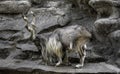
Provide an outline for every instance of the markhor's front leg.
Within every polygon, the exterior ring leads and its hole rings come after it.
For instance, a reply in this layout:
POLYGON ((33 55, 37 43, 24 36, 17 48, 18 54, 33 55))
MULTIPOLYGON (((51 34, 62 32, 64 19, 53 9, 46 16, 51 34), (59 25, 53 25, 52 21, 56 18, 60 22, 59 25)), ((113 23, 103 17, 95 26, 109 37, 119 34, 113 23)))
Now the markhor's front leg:
POLYGON ((84 63, 86 55, 86 51, 81 47, 79 51, 78 52, 80 59, 80 64, 78 64, 74 67, 79 68, 80 68, 84 66, 84 63))

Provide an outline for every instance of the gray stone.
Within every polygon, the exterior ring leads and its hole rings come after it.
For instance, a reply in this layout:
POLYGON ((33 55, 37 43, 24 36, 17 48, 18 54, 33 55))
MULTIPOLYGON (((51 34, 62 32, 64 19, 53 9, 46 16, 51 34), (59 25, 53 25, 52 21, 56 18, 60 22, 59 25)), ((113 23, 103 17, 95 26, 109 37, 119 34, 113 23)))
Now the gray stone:
POLYGON ((0 24, 0 30, 13 30, 11 31, 15 30, 13 31, 19 31, 23 29, 24 28, 26 23, 24 22, 21 16, 22 15, 17 15, 13 17, 12 15, 7 15, 9 16, 4 15, 0 15, 1 19, 0 20, 1 21, 0 24))
POLYGON ((95 28, 96 34, 95 32, 96 37, 99 41, 103 41, 107 39, 109 38, 107 38, 110 33, 114 31, 119 29, 120 27, 119 23, 118 25, 118 20, 114 19, 107 18, 109 19, 106 18, 104 19, 100 19, 96 21, 95 22, 95 28))
MULTIPOLYGON (((89 2, 89 6, 90 5, 96 10, 98 14, 97 16, 98 20, 100 18, 109 18, 111 16, 112 18, 119 17, 116 15, 119 15, 117 10, 119 9, 116 10, 116 6, 115 8, 113 2, 117 0, 91 0, 89 2)), ((119 1, 117 1, 117 2, 118 2, 119 1)))
POLYGON ((18 1, 13 1, 7 0, 9 1, 0 1, 0 13, 26 13, 29 9, 31 7, 30 3, 26 0, 18 1))
POLYGON ((118 57, 120 57, 120 48, 118 52, 118 57))
POLYGON ((119 54, 118 53, 120 47, 119 44, 120 41, 119 36, 120 23, 119 22, 120 18, 119 14, 120 15, 119 5, 120 1, 116 0, 90 0, 89 2, 89 6, 90 4, 92 8, 93 7, 97 13, 97 19, 94 24, 94 35, 97 40, 101 42, 102 46, 100 48, 99 44, 100 46, 100 42, 98 45, 98 48, 96 48, 99 54, 101 54, 106 57, 110 62, 111 60, 111 63, 115 63, 117 59, 118 60, 119 60, 118 57, 119 54), (101 48, 102 47, 104 48, 101 48))
POLYGON ((118 59, 117 58, 116 63, 118 66, 119 68, 120 66, 120 59, 118 59))
POLYGON ((15 49, 15 43, 11 41, 8 41, 0 40, 0 59, 6 59, 9 55, 11 51, 15 49))
MULTIPOLYGON (((8 30, 3 30, 1 31, 0 32, 0 39, 3 40, 18 41, 25 39, 29 39, 28 38, 27 36, 22 36, 25 34, 20 31, 16 31, 8 30)), ((27 33, 28 33, 28 32, 27 31, 27 33)))
POLYGON ((30 36, 31 35, 29 31, 25 28, 26 24, 26 23, 21 16, 22 15, 14 15, 14 17, 11 15, 8 16, 4 15, 0 15, 1 19, 0 20, 1 21, 0 24, 0 38, 5 40, 7 40, 5 39, 14 41, 17 40, 15 41, 26 39, 28 39, 30 36))
POLYGON ((15 43, 11 41, 6 41, 0 40, 0 49, 11 49, 15 48, 15 43))
POLYGON ((33 11, 35 13, 36 17, 34 18, 36 18, 35 23, 36 28, 37 26, 37 33, 45 29, 47 29, 51 27, 58 26, 63 26, 67 25, 67 24, 70 20, 70 15, 69 17, 67 13, 71 10, 70 9, 69 4, 66 4, 64 7, 60 8, 56 8, 52 7, 48 8, 42 8, 32 9, 29 11, 33 11))
POLYGON ((19 41, 25 39, 22 32, 20 32, 22 31, 18 32, 12 35, 9 39, 11 41, 19 41))
POLYGON ((0 31, 0 38, 4 40, 8 40, 13 36, 11 35, 15 34, 15 31, 0 31))
POLYGON ((32 2, 36 4, 40 4, 42 0, 31 0, 32 2))
MULTIPOLYGON (((60 7, 54 8, 42 8, 34 9, 34 8, 30 10, 27 16, 29 18, 29 22, 31 22, 31 20, 33 17, 30 13, 32 10, 35 13, 36 17, 35 24, 37 32, 38 33, 51 27, 56 26, 63 26, 67 24, 70 20, 69 16, 66 14, 69 12, 70 8, 69 6, 71 5, 68 4, 66 5, 63 6, 65 7, 59 8, 60 7)), ((6 30, 8 30, 14 32, 21 31, 19 32, 19 36, 18 38, 24 39, 28 39, 30 36, 31 35, 29 31, 27 31, 27 29, 25 27, 26 23, 21 16, 22 15, 14 15, 14 17, 11 15, 7 16, 5 15, 1 15, 1 21, 0 19, 1 23, 0 21, 1 38, 7 39, 8 37, 10 40, 11 35, 12 36, 12 40, 14 38, 16 34, 14 35, 11 34, 14 34, 10 32, 6 32, 6 30)))
POLYGON ((120 58, 119 60, 120 54, 120 30, 117 30, 115 31, 111 33, 110 32, 109 38, 112 45, 113 50, 112 48, 112 50, 114 54, 113 55, 112 59, 116 59, 112 61, 116 61, 115 62, 120 68, 120 58))
POLYGON ((118 45, 119 47, 120 39, 120 30, 117 30, 109 34, 110 39, 114 45, 115 43, 116 47, 118 45))
POLYGON ((90 5, 96 10, 98 14, 97 15, 97 19, 94 24, 95 24, 95 35, 97 39, 98 40, 103 42, 107 40, 108 38, 108 34, 109 34, 114 31, 119 29, 120 28, 119 21, 119 12, 120 14, 118 7, 114 6, 115 0, 91 0, 89 1, 89 5, 90 5))
POLYGON ((15 46, 23 51, 30 51, 37 52, 38 50, 36 46, 35 46, 33 42, 29 42, 25 43, 21 43, 16 45, 18 46, 15 46))
POLYGON ((120 73, 120 69, 114 66, 104 63, 96 63, 92 64, 92 63, 85 64, 85 66, 81 69, 75 69, 71 67, 68 66, 60 67, 46 66, 38 64, 40 61, 31 61, 23 60, 25 61, 18 60, 0 60, 0 62, 1 70, 5 68, 13 70, 22 71, 38 73, 39 74, 41 71, 42 73, 42 74, 50 72, 49 73, 49 74, 53 74, 54 71, 55 74, 59 73, 58 74, 67 73, 71 74, 69 73, 89 73, 94 74, 92 73, 96 74, 103 73, 108 73, 112 74, 116 73, 114 74, 120 73), (18 63, 16 62, 18 61, 18 63))

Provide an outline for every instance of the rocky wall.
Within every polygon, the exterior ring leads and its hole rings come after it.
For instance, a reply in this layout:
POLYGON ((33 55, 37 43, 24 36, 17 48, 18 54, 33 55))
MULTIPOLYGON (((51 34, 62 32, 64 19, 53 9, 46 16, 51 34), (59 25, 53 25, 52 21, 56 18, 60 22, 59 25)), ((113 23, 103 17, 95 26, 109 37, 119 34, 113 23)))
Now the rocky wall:
MULTIPOLYGON (((63 28, 72 25, 77 25, 75 24, 81 25, 85 27, 90 31, 92 35, 92 39, 90 41, 87 45, 88 46, 87 53, 87 58, 86 62, 102 62, 109 63, 118 67, 120 67, 120 18, 119 20, 120 14, 120 1, 118 0, 1 0, 0 3, 0 59, 3 60, 16 59, 20 60, 24 60, 41 61, 41 53, 40 51, 42 47, 39 45, 45 41, 40 39, 42 38, 46 38, 55 30, 59 28, 63 28), (31 34, 26 28, 26 26, 27 22, 23 19, 23 13, 28 19, 28 21, 30 24, 33 18, 31 11, 34 12, 35 18, 34 22, 36 27, 35 26, 36 33, 36 37, 35 41, 30 39, 31 34)), ((75 57, 73 53, 70 57, 71 58, 76 60, 76 55, 75 57)))

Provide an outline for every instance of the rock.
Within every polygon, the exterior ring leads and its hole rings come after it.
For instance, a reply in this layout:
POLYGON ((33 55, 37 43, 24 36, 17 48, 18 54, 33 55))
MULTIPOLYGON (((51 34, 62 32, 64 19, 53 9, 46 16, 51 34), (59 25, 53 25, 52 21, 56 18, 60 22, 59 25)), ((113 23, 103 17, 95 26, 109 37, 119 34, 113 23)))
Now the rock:
POLYGON ((84 14, 82 15, 86 14, 84 15, 92 16, 96 16, 96 12, 93 7, 92 8, 89 4, 89 1, 92 1, 90 0, 67 0, 71 2, 72 2, 74 8, 75 6, 75 9, 78 9, 78 12, 83 12, 84 14))
POLYGON ((93 34, 95 34, 97 40, 103 43, 102 48, 103 46, 104 48, 103 44, 104 46, 105 44, 105 48, 99 49, 102 47, 99 47, 98 46, 97 51, 101 51, 97 53, 101 54, 99 53, 101 53, 103 57, 104 55, 106 59, 108 59, 109 62, 113 64, 114 62, 115 64, 115 59, 116 61, 118 57, 117 54, 118 56, 119 46, 120 48, 119 43, 120 42, 119 39, 120 41, 119 36, 119 30, 120 28, 118 20, 120 19, 114 19, 106 18, 104 19, 99 19, 96 21, 95 22, 95 32, 97 32, 93 34))
POLYGON ((63 26, 67 25, 67 23, 71 20, 67 13, 70 11, 70 5, 68 4, 64 5, 62 6, 64 7, 57 7, 43 8, 32 9, 29 11, 33 11, 35 13, 36 17, 34 18, 36 18, 35 23, 36 28, 37 26, 37 33, 41 32, 43 30, 49 29, 50 27, 59 26, 63 26))
POLYGON ((13 36, 11 35, 15 34, 15 31, 0 31, 0 38, 4 40, 8 40, 13 36))
POLYGON ((120 1, 118 0, 113 0, 112 3, 114 6, 119 7, 120 7, 120 1))
POLYGON ((14 74, 18 73, 22 73, 23 74, 27 72, 27 73, 32 74, 36 73, 38 74, 42 74, 40 73, 44 74, 49 73, 49 74, 53 74, 53 71, 55 74, 59 74, 68 73, 68 74, 75 73, 80 73, 84 74, 85 72, 85 74, 89 73, 94 74, 104 73, 111 74, 115 74, 119 73, 118 74, 120 73, 120 69, 112 65, 104 63, 96 63, 92 64, 94 63, 89 63, 85 64, 85 66, 81 69, 75 69, 71 67, 67 66, 56 67, 50 66, 40 65, 39 63, 39 65, 37 64, 41 61, 31 61, 23 60, 25 61, 15 60, 0 60, 0 68, 1 66, 0 70, 3 70, 6 68, 9 69, 4 71, 0 71, 0 73, 2 72, 3 74, 7 72, 5 71, 9 72, 8 70, 11 70, 10 71, 10 73, 14 74))
POLYGON ((28 43, 23 43, 17 44, 17 48, 21 49, 23 51, 30 51, 37 52, 38 50, 36 46, 35 46, 33 42, 26 42, 28 43))
POLYGON ((12 35, 9 39, 11 41, 19 41, 25 39, 22 32, 20 31, 12 35))
POLYGON ((31 3, 40 4, 42 0, 30 0, 33 2, 31 3))
POLYGON ((112 51, 114 54, 112 54, 112 59, 113 59, 112 63, 116 63, 120 68, 120 62, 119 64, 120 60, 119 57, 120 59, 120 44, 119 46, 120 42, 120 30, 117 30, 113 32, 109 35, 109 37, 111 44, 112 47, 110 48, 113 48, 112 51))
POLYGON ((0 59, 6 59, 9 55, 11 51, 15 49, 15 43, 11 41, 6 41, 0 40, 0 59))
MULTIPOLYGON (((50 9, 45 8, 31 9, 34 13, 35 11, 36 16, 36 20, 35 22, 37 29, 36 27, 37 33, 38 33, 43 30, 45 30, 51 27, 62 26, 66 25, 70 20, 70 19, 67 13, 68 13, 70 9, 70 5, 68 4, 66 5, 62 5, 65 7, 58 8, 60 7, 54 8, 48 8, 50 9)), ((4 15, 0 15, 1 18, 0 19, 1 23, 0 21, 1 26, 0 24, 0 30, 2 31, 1 34, 1 38, 8 39, 6 38, 10 38, 12 36, 12 39, 14 38, 14 35, 13 36, 12 35, 13 34, 17 33, 16 32, 20 31, 19 35, 21 36, 19 38, 28 39, 30 36, 30 32, 26 30, 25 26, 26 24, 26 23, 21 16, 22 15, 10 15, 8 16, 4 15), (14 32, 15 32, 15 33, 7 32, 8 30, 14 32), (20 34, 21 32, 21 35, 20 34)), ((30 22, 32 21, 30 20, 34 17, 32 15, 28 13, 27 17, 28 16, 30 22)), ((3 0, 2 2, 4 2, 3 0)))
POLYGON ((8 16, 4 15, 0 15, 0 19, 1 17, 0 22, 1 20, 0 25, 0 38, 6 40, 7 39, 8 40, 12 40, 12 41, 16 40, 16 41, 20 40, 27 39, 29 38, 31 34, 30 33, 25 27, 26 25, 26 23, 23 19, 21 15, 10 15, 8 16))
POLYGON ((120 66, 120 59, 117 59, 116 63, 118 66, 119 68, 120 66))
POLYGON ((112 1, 116 1, 114 0, 90 0, 89 3, 92 7, 96 7, 95 8, 99 6, 99 7, 103 7, 102 4, 103 2, 106 7, 107 3, 108 5, 112 5, 112 1), (98 5, 97 6, 97 4, 98 4, 98 5))
POLYGON ((95 31, 96 33, 95 34, 96 38, 100 41, 104 41, 105 40, 109 38, 107 38, 108 34, 109 34, 114 31, 120 28, 120 25, 119 25, 117 20, 115 19, 111 19, 107 18, 109 19, 100 19, 96 21, 95 21, 94 25, 95 23, 95 31))
POLYGON ((110 39, 113 45, 114 44, 115 46, 119 46, 120 40, 120 30, 117 30, 109 34, 110 39))
POLYGON ((64 0, 61 1, 57 0, 56 1, 52 0, 46 0, 43 6, 45 7, 49 7, 47 8, 52 7, 61 7, 58 5, 66 6, 64 4, 67 2, 64 0))
POLYGON ((12 1, 8 0, 6 1, 0 1, 0 13, 13 13, 11 14, 16 13, 26 13, 29 9, 31 7, 30 3, 26 0, 18 1, 12 1))
POLYGON ((120 57, 120 48, 118 52, 118 57, 120 57))
POLYGON ((31 41, 26 40, 28 41, 26 41, 24 40, 22 41, 16 45, 16 49, 17 48, 22 51, 19 51, 19 54, 15 55, 13 55, 14 53, 12 54, 13 56, 15 60, 16 59, 29 60, 27 59, 33 60, 40 59, 39 56, 40 58, 40 53, 37 46, 31 41))
POLYGON ((8 30, 10 31, 6 30, 1 30, 0 33, 0 39, 3 40, 15 41, 19 41, 26 38, 25 37, 29 38, 26 36, 22 36, 25 34, 20 31, 18 31, 8 30))
POLYGON ((96 47, 98 54, 100 54, 108 59, 108 62, 112 63, 110 64, 115 64, 117 60, 117 64, 119 61, 118 62, 119 58, 118 60, 119 56, 118 58, 119 53, 118 53, 120 46, 119 47, 120 40, 119 42, 120 38, 119 40, 120 33, 119 35, 120 31, 119 32, 120 27, 120 21, 119 23, 120 15, 119 17, 120 13, 119 9, 120 7, 119 8, 120 3, 119 5, 120 2, 117 0, 90 0, 89 3, 89 5, 95 9, 97 13, 97 19, 94 24, 94 30, 95 28, 94 33, 95 37, 98 41, 102 43, 102 46, 101 47, 99 46, 100 44, 99 42, 97 49, 96 47), (102 47, 102 49, 100 48, 102 47))
POLYGON ((10 49, 8 50, 15 48, 15 43, 11 41, 6 41, 0 40, 0 49, 10 49))
POLYGON ((0 59, 5 59, 9 56, 10 52, 10 50, 8 49, 0 49, 0 59))
MULTIPOLYGON (((92 9, 94 8, 91 8, 90 4, 89 6, 89 1, 91 0, 77 0, 76 1, 78 5, 80 10, 83 10, 81 11, 88 13, 86 14, 91 14, 91 15, 94 14, 96 12, 92 9), (90 13, 92 12, 92 14, 90 13)), ((72 0, 74 1, 76 0, 74 0, 72 0)))
POLYGON ((89 5, 95 9, 95 12, 96 10, 98 15, 97 16, 98 20, 100 18, 106 18, 113 14, 114 9, 113 11, 114 8, 112 2, 112 0, 90 0, 89 3, 89 5))
POLYGON ((119 9, 120 3, 120 1, 116 0, 90 0, 89 3, 90 6, 94 8, 97 12, 98 15, 97 16, 98 19, 103 18, 114 18, 112 19, 116 18, 119 18, 120 13, 119 9))
POLYGON ((24 22, 21 16, 22 15, 7 15, 9 16, 4 15, 0 15, 1 20, 0 18, 1 23, 0 21, 1 26, 0 24, 0 30, 7 30, 18 31, 22 30, 25 26, 26 23, 24 22), (14 16, 14 17, 13 18, 13 16, 14 16))

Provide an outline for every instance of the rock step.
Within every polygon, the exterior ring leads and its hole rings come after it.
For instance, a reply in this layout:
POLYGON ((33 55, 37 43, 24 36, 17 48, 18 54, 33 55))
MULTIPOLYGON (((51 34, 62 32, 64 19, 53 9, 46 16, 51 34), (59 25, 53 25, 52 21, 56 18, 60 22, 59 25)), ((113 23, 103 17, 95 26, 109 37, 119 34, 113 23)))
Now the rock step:
POLYGON ((6 59, 7 60, 0 60, 0 74, 42 74, 40 73, 44 74, 48 73, 49 74, 64 74, 62 73, 67 74, 74 74, 78 73, 83 74, 118 74, 120 73, 120 69, 112 65, 104 63, 105 62, 97 63, 86 63, 84 67, 80 69, 76 69, 70 66, 66 66, 56 67, 50 66, 40 65, 39 62, 41 61, 36 61, 20 60, 13 60, 15 59, 10 60, 6 59))

